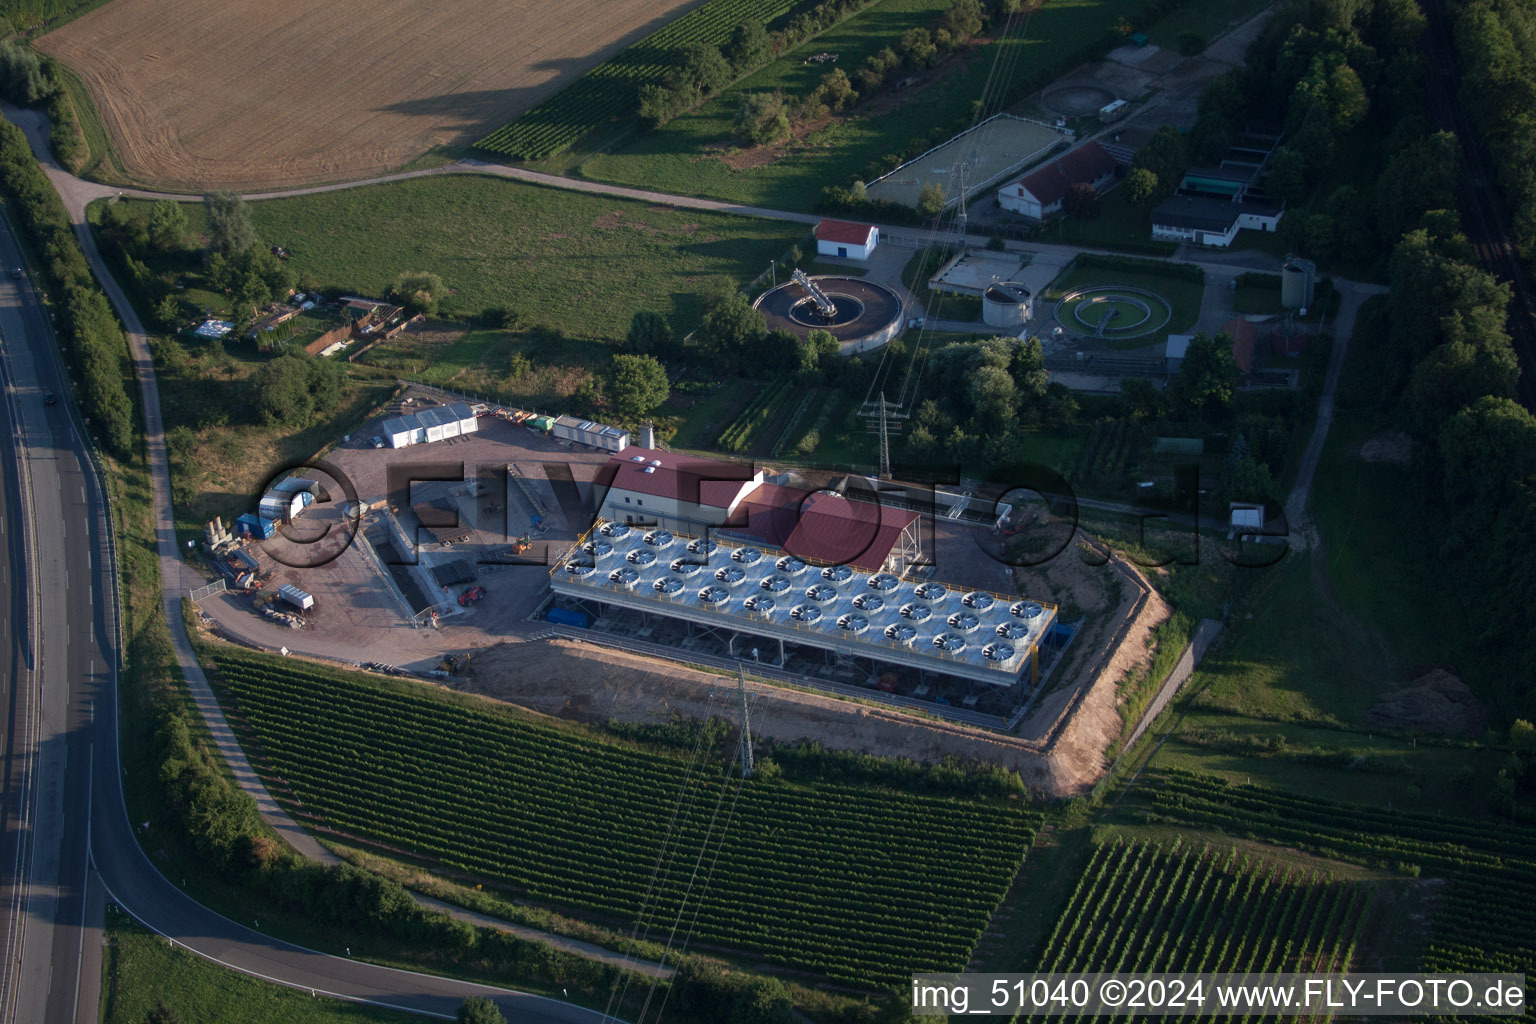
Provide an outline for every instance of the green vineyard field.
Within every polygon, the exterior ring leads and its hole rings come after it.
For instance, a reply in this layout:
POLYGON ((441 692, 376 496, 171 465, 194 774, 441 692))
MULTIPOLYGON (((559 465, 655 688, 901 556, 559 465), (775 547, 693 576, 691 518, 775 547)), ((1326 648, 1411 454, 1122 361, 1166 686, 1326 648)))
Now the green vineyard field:
POLYGON ((960 970, 1017 873, 1042 819, 1017 801, 914 794, 870 786, 757 779, 738 784, 719 756, 695 763, 686 754, 638 747, 409 684, 224 648, 213 654, 222 696, 279 794, 290 791, 299 816, 341 833, 382 843, 498 883, 545 904, 587 911, 663 940, 675 928, 675 944, 733 947, 859 985, 887 985, 917 970, 960 970))
POLYGON ((675 65, 674 55, 689 44, 704 43, 718 46, 726 43, 736 25, 748 21, 769 22, 795 7, 795 0, 711 0, 599 65, 545 102, 476 143, 479 148, 516 159, 537 160, 559 153, 595 129, 616 118, 633 117, 641 85, 660 82, 675 65))
POLYGON ((1045 972, 1135 971, 1140 972, 1339 972, 1348 968, 1369 895, 1368 886, 1322 879, 1309 872, 1252 863, 1235 852, 1116 842, 1097 846, 1062 916, 1058 919, 1037 970, 1045 972))
MULTIPOLYGON (((1536 829, 1509 822, 1486 822, 1312 798, 1178 770, 1163 770, 1147 783, 1149 814, 1159 820, 1180 822, 1370 865, 1443 875, 1449 882, 1437 902, 1422 966, 1429 971, 1501 971, 1536 977, 1536 847, 1536 829)), ((1488 1019, 1536 1021, 1529 1009, 1525 1016, 1488 1019)), ((1536 991, 1527 985, 1527 1007, 1536 991)))

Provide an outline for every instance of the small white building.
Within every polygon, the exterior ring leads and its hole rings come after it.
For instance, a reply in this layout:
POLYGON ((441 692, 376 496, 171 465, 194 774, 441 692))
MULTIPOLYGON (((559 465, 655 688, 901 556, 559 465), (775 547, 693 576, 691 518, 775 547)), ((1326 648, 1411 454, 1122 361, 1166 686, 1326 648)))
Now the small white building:
POLYGON ((414 415, 386 418, 382 424, 383 437, 390 447, 397 449, 417 443, 420 425, 414 415))
POLYGON ((825 219, 816 224, 815 233, 818 255, 867 261, 879 243, 879 231, 877 226, 829 219, 825 219))
POLYGON ((1153 210, 1151 238, 1164 241, 1187 241, 1197 245, 1229 248, 1240 229, 1275 231, 1282 214, 1282 209, 1249 203, 1193 196, 1173 196, 1153 210))
POLYGON ((288 477, 274 484, 264 495, 259 504, 258 513, 260 518, 275 522, 290 522, 302 513, 303 509, 314 501, 314 481, 306 478, 288 477))

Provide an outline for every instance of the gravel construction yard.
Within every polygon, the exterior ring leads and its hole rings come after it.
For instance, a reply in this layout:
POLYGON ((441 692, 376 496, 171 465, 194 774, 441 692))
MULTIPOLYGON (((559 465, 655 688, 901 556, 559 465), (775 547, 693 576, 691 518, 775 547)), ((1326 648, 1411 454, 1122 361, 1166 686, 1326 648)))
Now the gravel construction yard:
MULTIPOLYGON (((442 654, 483 648, 537 625, 526 621, 542 600, 547 586, 546 555, 557 555, 591 523, 568 524, 547 478, 547 464, 567 466, 582 492, 608 458, 606 453, 565 443, 495 417, 482 417, 479 432, 460 439, 398 449, 371 447, 383 417, 399 413, 398 405, 363 427, 351 440, 322 457, 350 480, 358 499, 367 504, 383 501, 394 506, 402 532, 417 539, 416 552, 402 551, 383 510, 367 513, 351 545, 339 528, 326 543, 326 555, 340 548, 338 557, 316 566, 309 547, 278 538, 252 550, 274 574, 268 588, 291 582, 317 599, 303 629, 293 630, 261 618, 246 595, 231 593, 202 601, 203 612, 217 623, 218 633, 269 649, 285 646, 295 652, 349 662, 376 661, 418 671, 430 670, 442 654), (411 505, 442 498, 456 505, 469 537, 446 547, 419 526, 411 505), (431 567, 459 559, 468 560, 477 574, 472 584, 456 585, 445 594, 426 573, 431 567), (523 478, 542 505, 546 532, 529 531, 534 509, 512 478, 499 476, 506 469, 523 478), (433 603, 442 606, 437 630, 412 628, 411 617, 433 603), (535 543, 520 558, 525 564, 506 564, 509 542, 529 532, 535 543), (456 596, 472 585, 484 586, 487 596, 468 607, 459 607, 456 596), (454 494, 466 488, 459 475, 472 482, 479 478, 485 489, 480 495, 454 494), (406 491, 405 477, 452 476, 455 480, 416 482, 406 491), (390 467, 401 475, 391 488, 390 467)), ((323 522, 340 523, 342 498, 321 473, 313 473, 334 501, 312 505, 291 530, 300 539, 317 535, 323 522)))
POLYGON ((426 6, 401 0, 346 0, 318 5, 250 0, 115 0, 39 39, 38 47, 73 68, 85 81, 128 176, 145 184, 191 189, 284 187, 365 177, 398 168, 438 145, 464 146, 543 100, 609 55, 658 27, 689 6, 688 0, 576 0, 558 5, 469 0, 426 6))

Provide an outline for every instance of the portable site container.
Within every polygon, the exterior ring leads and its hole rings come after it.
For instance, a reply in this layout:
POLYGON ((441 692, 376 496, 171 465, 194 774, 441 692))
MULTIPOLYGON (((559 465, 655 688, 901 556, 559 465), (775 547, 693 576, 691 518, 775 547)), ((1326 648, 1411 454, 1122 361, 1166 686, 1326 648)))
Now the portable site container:
POLYGON ((405 447, 415 443, 419 429, 419 423, 414 415, 388 418, 384 420, 381 426, 384 437, 389 444, 391 448, 397 449, 405 447))
POLYGON ((623 451, 629 445, 629 433, 622 429, 568 416, 561 416, 553 422, 553 434, 558 437, 613 452, 623 451))
POLYGON ((267 493, 259 504, 259 517, 276 522, 288 522, 300 514, 309 502, 313 501, 313 495, 306 491, 282 493, 274 490, 267 493))
POLYGON ((312 595, 290 584, 284 584, 278 589, 279 596, 286 602, 301 610, 311 609, 314 605, 314 599, 312 595))
POLYGON ((246 513, 236 519, 236 533, 248 535, 261 539, 270 539, 275 535, 276 525, 272 520, 263 518, 255 514, 246 513))

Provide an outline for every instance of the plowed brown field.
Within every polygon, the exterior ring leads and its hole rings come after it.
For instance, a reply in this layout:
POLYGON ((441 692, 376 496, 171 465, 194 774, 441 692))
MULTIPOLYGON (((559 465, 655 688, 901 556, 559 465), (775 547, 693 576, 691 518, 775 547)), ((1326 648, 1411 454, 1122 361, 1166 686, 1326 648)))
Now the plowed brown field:
POLYGON ((194 190, 281 187, 343 180, 387 172, 439 145, 468 143, 534 105, 603 59, 668 21, 697 0, 336 0, 320 4, 271 0, 114 0, 38 40, 38 47, 68 64, 84 78, 128 175, 145 184, 194 190))

